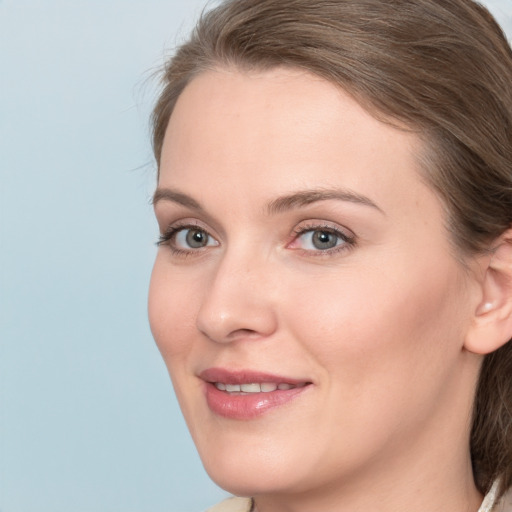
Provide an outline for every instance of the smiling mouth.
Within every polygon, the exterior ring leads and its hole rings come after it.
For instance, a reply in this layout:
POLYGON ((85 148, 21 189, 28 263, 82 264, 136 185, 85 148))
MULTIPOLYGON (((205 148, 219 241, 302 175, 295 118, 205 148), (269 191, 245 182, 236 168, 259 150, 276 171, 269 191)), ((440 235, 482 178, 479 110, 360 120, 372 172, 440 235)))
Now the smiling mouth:
POLYGON ((258 393, 267 393, 279 390, 281 391, 285 391, 306 386, 307 382, 296 384, 284 383, 271 383, 273 382, 235 384, 231 384, 220 382, 213 382, 214 386, 219 390, 231 394, 241 394, 239 395, 258 393))
POLYGON ((313 387, 313 382, 306 380, 292 378, 269 373, 250 370, 234 370, 216 367, 212 367, 201 372, 199 376, 204 382, 204 390, 206 403, 212 413, 218 416, 237 421, 250 421, 277 410, 307 393, 307 389, 313 387))
POLYGON ((250 370, 234 370, 216 367, 212 367, 203 371, 197 376, 204 381, 204 391, 206 402, 209 408, 215 415, 234 420, 252 420, 288 404, 304 394, 313 386, 313 382, 269 373, 250 370))

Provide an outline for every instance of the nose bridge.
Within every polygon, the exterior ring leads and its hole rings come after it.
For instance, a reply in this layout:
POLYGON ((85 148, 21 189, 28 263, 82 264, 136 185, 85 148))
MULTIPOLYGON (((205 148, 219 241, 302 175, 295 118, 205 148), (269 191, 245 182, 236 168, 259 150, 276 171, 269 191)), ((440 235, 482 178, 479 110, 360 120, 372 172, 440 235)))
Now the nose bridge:
POLYGON ((219 260, 202 300, 198 314, 197 323, 198 329, 211 339, 218 342, 228 342, 245 335, 266 337, 276 329, 276 313, 273 302, 272 297, 269 267, 269 262, 263 254, 250 249, 250 245, 238 244, 238 246, 228 249, 219 260))

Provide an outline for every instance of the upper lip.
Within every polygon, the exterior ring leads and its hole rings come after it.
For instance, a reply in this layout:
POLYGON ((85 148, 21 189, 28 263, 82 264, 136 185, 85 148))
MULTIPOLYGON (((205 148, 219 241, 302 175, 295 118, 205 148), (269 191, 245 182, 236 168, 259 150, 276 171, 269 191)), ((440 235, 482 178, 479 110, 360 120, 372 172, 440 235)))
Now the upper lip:
POLYGON ((199 376, 204 381, 212 383, 237 384, 264 383, 273 383, 277 384, 284 383, 295 385, 299 385, 311 382, 303 379, 297 379, 264 372, 243 369, 241 370, 229 370, 229 369, 213 367, 205 370, 200 373, 199 376))

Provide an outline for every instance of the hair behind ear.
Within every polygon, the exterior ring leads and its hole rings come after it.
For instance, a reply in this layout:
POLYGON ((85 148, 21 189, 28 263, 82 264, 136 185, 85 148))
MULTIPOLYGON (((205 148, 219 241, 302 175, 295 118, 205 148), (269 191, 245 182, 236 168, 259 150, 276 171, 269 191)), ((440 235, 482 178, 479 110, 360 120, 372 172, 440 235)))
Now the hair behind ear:
POLYGON ((475 400, 471 438, 471 452, 476 485, 483 494, 487 493, 496 477, 501 477, 501 494, 512 485, 512 340, 496 351, 486 356, 482 367, 475 400))

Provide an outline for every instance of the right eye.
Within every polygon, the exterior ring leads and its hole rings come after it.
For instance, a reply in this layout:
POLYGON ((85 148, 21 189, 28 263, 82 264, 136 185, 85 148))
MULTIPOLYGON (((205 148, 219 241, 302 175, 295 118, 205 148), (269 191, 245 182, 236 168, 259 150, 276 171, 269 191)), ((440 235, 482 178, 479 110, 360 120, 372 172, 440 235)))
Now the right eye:
POLYGON ((174 237, 175 245, 181 249, 198 249, 204 247, 217 245, 216 241, 204 230, 197 228, 183 228, 176 232, 174 237))
POLYGON ((204 248, 210 246, 216 246, 220 244, 205 230, 197 226, 179 226, 175 227, 172 227, 159 237, 158 245, 169 245, 171 249, 177 252, 188 252, 204 248))

